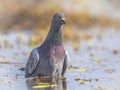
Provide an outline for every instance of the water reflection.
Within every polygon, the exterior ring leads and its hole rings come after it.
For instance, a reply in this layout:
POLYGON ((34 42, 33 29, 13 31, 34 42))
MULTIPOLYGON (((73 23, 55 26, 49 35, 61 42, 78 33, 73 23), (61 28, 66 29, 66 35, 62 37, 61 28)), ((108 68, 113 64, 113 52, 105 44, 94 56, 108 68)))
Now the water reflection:
POLYGON ((48 77, 50 78, 46 77, 40 77, 38 78, 39 77, 35 78, 29 79, 26 80, 27 90, 68 90, 67 89, 66 79, 65 78, 61 79, 56 78, 52 78, 48 77), (40 83, 48 83, 53 84, 58 86, 46 88, 36 88, 34 89, 33 86, 35 86, 39 84, 40 83))

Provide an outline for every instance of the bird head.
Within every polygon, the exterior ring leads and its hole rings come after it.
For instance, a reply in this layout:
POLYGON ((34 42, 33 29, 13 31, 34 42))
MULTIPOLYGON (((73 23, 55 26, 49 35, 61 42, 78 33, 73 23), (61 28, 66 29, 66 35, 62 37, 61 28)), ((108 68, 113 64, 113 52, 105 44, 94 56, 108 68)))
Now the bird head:
POLYGON ((59 12, 60 13, 57 13, 53 16, 52 21, 55 26, 60 28, 62 26, 66 23, 65 19, 64 14, 59 12))
POLYGON ((62 28, 65 23, 66 23, 65 19, 64 14, 59 12, 60 13, 57 13, 54 15, 53 16, 50 29, 46 39, 48 39, 45 41, 49 40, 48 41, 54 40, 52 41, 57 42, 61 43, 62 39, 61 40, 62 32, 62 28))

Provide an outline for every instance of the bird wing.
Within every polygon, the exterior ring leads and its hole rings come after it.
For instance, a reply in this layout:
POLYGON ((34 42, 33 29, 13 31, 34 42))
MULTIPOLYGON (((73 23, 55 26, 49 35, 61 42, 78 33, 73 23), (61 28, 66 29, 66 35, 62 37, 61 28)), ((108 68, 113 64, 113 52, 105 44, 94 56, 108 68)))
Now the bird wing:
POLYGON ((33 50, 30 55, 28 61, 27 61, 25 70, 26 74, 32 74, 35 70, 38 64, 39 60, 39 54, 37 49, 33 49, 33 50))
POLYGON ((62 75, 64 75, 66 71, 67 67, 67 55, 65 53, 65 56, 63 64, 62 75))
POLYGON ((71 59, 67 51, 65 49, 65 56, 63 64, 62 75, 64 75, 66 71, 67 67, 67 65, 71 60, 71 59))

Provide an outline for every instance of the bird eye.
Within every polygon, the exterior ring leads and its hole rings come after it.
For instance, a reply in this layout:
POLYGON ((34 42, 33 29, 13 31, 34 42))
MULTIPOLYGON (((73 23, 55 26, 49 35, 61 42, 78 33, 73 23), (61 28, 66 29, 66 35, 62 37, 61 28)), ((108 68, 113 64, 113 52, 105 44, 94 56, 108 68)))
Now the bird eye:
POLYGON ((56 17, 57 20, 59 18, 57 14, 56 17))

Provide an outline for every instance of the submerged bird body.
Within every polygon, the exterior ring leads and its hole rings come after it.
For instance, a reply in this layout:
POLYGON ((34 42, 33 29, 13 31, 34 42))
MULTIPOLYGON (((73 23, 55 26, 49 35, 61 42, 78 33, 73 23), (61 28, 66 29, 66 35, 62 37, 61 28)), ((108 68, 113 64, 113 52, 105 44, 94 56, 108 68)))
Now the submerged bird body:
POLYGON ((41 76, 59 76, 59 77, 65 73, 67 65, 67 56, 65 51, 64 48, 62 41, 62 28, 64 23, 65 25, 65 19, 63 14, 62 13, 58 13, 54 15, 52 21, 50 30, 46 38, 46 39, 42 45, 32 50, 31 54, 30 55, 26 64, 25 71, 25 75, 26 77, 41 76))

